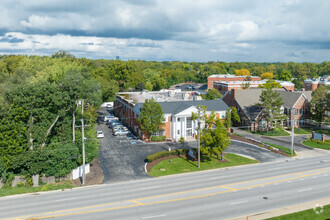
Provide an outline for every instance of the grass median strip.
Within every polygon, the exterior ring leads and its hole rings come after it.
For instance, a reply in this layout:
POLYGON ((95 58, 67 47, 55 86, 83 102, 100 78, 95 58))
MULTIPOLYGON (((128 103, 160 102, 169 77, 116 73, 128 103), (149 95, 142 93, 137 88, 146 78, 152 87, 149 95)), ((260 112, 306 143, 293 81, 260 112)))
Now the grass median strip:
POLYGON ((293 150, 293 155, 291 155, 291 149, 278 145, 264 142, 264 143, 273 147, 279 149, 283 150, 287 155, 291 157, 292 156, 296 156, 295 150, 294 152, 293 150))
POLYGON ((302 211, 290 214, 280 216, 272 218, 269 218, 269 220, 278 220, 305 219, 311 219, 318 220, 329 219, 330 217, 330 205, 325 205, 327 206, 316 206, 315 208, 302 211))
POLYGON ((197 161, 192 161, 185 158, 184 157, 174 158, 172 160, 168 159, 162 161, 155 165, 149 173, 149 175, 156 177, 174 174, 190 172, 212 169, 234 166, 247 164, 258 163, 258 161, 239 156, 235 154, 228 154, 230 153, 224 155, 224 161, 220 161, 216 158, 211 156, 203 156, 201 160, 201 168, 198 168, 198 164, 197 161))
POLYGON ((330 150, 330 140, 325 140, 325 142, 324 142, 317 140, 312 140, 308 139, 306 140, 305 140, 301 143, 303 144, 310 147, 314 148, 318 148, 328 150, 330 150))

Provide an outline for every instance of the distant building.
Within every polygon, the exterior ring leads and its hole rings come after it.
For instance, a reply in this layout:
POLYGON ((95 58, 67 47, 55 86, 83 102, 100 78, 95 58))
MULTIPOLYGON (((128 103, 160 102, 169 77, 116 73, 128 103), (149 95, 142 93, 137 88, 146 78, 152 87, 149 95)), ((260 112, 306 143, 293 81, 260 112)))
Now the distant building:
POLYGON ((119 93, 116 95, 116 99, 114 103, 114 112, 117 117, 138 136, 142 138, 143 140, 147 138, 146 135, 141 132, 139 125, 137 121, 144 103, 146 99, 154 98, 160 105, 164 113, 164 121, 165 125, 159 131, 154 133, 153 136, 166 136, 167 140, 177 141, 182 137, 186 140, 194 137, 197 133, 196 126, 197 128, 197 121, 192 121, 191 116, 193 112, 198 113, 197 106, 200 105, 207 107, 207 115, 212 111, 214 111, 217 117, 224 119, 225 118, 226 110, 230 108, 221 100, 202 100, 190 92, 181 92, 181 90, 174 90, 164 90, 156 92, 131 92, 119 93))
MULTIPOLYGON (((223 81, 247 81, 247 77, 249 76, 239 76, 228 74, 215 74, 208 77, 208 82, 207 87, 208 89, 213 88, 213 86, 214 82, 223 81)), ((262 79, 258 76, 250 76, 250 80, 253 81, 259 81, 262 79)))
POLYGON ((320 77, 316 79, 308 79, 304 81, 305 86, 305 90, 308 91, 312 90, 312 91, 316 89, 320 86, 322 85, 327 86, 329 86, 330 84, 330 77, 329 75, 325 75, 325 76, 320 77))
MULTIPOLYGON (((267 83, 267 80, 262 80, 258 81, 222 81, 214 82, 212 86, 220 91, 220 93, 224 94, 228 91, 235 89, 239 90, 243 89, 244 84, 249 84, 249 88, 256 88, 263 84, 267 83)), ((292 82, 275 80, 276 82, 280 83, 283 88, 288 91, 294 91, 294 85, 292 82)))

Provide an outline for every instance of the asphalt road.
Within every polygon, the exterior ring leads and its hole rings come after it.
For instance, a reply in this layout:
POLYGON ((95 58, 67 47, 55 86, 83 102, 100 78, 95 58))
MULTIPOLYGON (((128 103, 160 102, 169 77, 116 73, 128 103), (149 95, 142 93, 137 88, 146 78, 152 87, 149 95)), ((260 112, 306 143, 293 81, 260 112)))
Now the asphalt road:
MULTIPOLYGON (((150 176, 145 173, 144 168, 147 156, 161 151, 167 151, 170 147, 173 151, 174 149, 189 148, 195 148, 198 144, 195 142, 190 142, 183 145, 179 143, 153 144, 149 144, 137 141, 129 140, 125 137, 116 137, 112 135, 112 130, 107 127, 104 123, 100 121, 97 127, 98 130, 102 130, 106 134, 104 138, 100 139, 101 145, 99 151, 99 160, 103 175, 104 175, 103 183, 110 183, 128 181, 140 179, 151 178, 150 176)), ((268 162, 287 159, 288 158, 261 148, 244 143, 232 141, 232 144, 227 148, 226 152, 230 153, 234 153, 246 156, 251 157, 261 162, 268 162)), ((101 114, 107 114, 105 109, 102 109, 101 114)))
POLYGON ((225 219, 257 213, 288 206, 330 197, 330 160, 329 156, 291 160, 284 162, 261 163, 238 167, 191 173, 112 184, 107 184, 91 187, 83 187, 70 190, 40 193, 7 197, 0 198, 0 211, 2 219, 15 218, 24 219, 33 218, 38 219, 42 218, 63 219, 225 219))

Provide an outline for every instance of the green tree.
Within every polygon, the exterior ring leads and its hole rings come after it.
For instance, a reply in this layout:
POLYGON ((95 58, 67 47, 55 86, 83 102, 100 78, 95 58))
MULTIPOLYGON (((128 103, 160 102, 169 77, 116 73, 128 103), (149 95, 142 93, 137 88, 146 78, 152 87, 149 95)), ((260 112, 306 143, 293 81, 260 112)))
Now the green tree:
POLYGON ((279 80, 287 81, 291 81, 292 76, 291 72, 285 69, 283 69, 280 74, 278 78, 279 78, 279 80))
MULTIPOLYGON (((223 153, 227 147, 231 144, 229 136, 226 128, 223 123, 221 119, 216 117, 214 110, 208 116, 205 111, 207 110, 205 106, 197 106, 202 110, 201 117, 201 122, 204 122, 205 126, 200 132, 201 148, 201 153, 205 155, 216 155, 219 159, 220 154, 223 161, 223 153)), ((198 114, 192 113, 191 117, 194 121, 198 119, 198 114)))
MULTIPOLYGON (((286 119, 285 115, 281 113, 281 106, 283 105, 283 101, 280 95, 277 91, 275 91, 270 88, 267 89, 262 91, 262 92, 259 99, 259 103, 255 104, 258 106, 263 108, 263 112, 267 113, 269 120, 268 120, 270 124, 272 124, 277 121, 286 119)), ((269 129, 269 127, 266 128, 269 129)))
POLYGON ((202 98, 208 100, 220 99, 222 97, 220 93, 217 89, 213 88, 209 89, 208 89, 206 94, 204 94, 203 93, 202 98))
POLYGON ((147 137, 151 137, 153 132, 155 132, 162 128, 164 119, 164 114, 160 105, 153 98, 151 99, 146 99, 141 109, 140 116, 139 114, 138 122, 140 126, 142 132, 144 132, 149 136, 147 137))
POLYGON ((329 103, 329 94, 327 89, 325 86, 321 86, 312 92, 311 109, 311 113, 312 119, 313 119, 319 122, 324 122, 326 115, 326 111, 330 111, 329 108, 330 108, 329 103))
POLYGON ((280 88, 282 87, 281 84, 271 79, 269 80, 264 84, 258 86, 259 88, 272 89, 276 88, 280 88))

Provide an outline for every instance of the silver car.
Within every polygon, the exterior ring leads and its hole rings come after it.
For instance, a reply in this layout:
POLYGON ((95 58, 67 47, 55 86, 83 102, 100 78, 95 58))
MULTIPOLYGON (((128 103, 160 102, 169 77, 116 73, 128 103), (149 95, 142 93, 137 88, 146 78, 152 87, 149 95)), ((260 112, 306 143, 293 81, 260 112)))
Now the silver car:
POLYGON ((121 136, 126 135, 130 133, 130 131, 126 131, 123 129, 119 129, 113 133, 115 134, 113 135, 117 136, 121 136))

